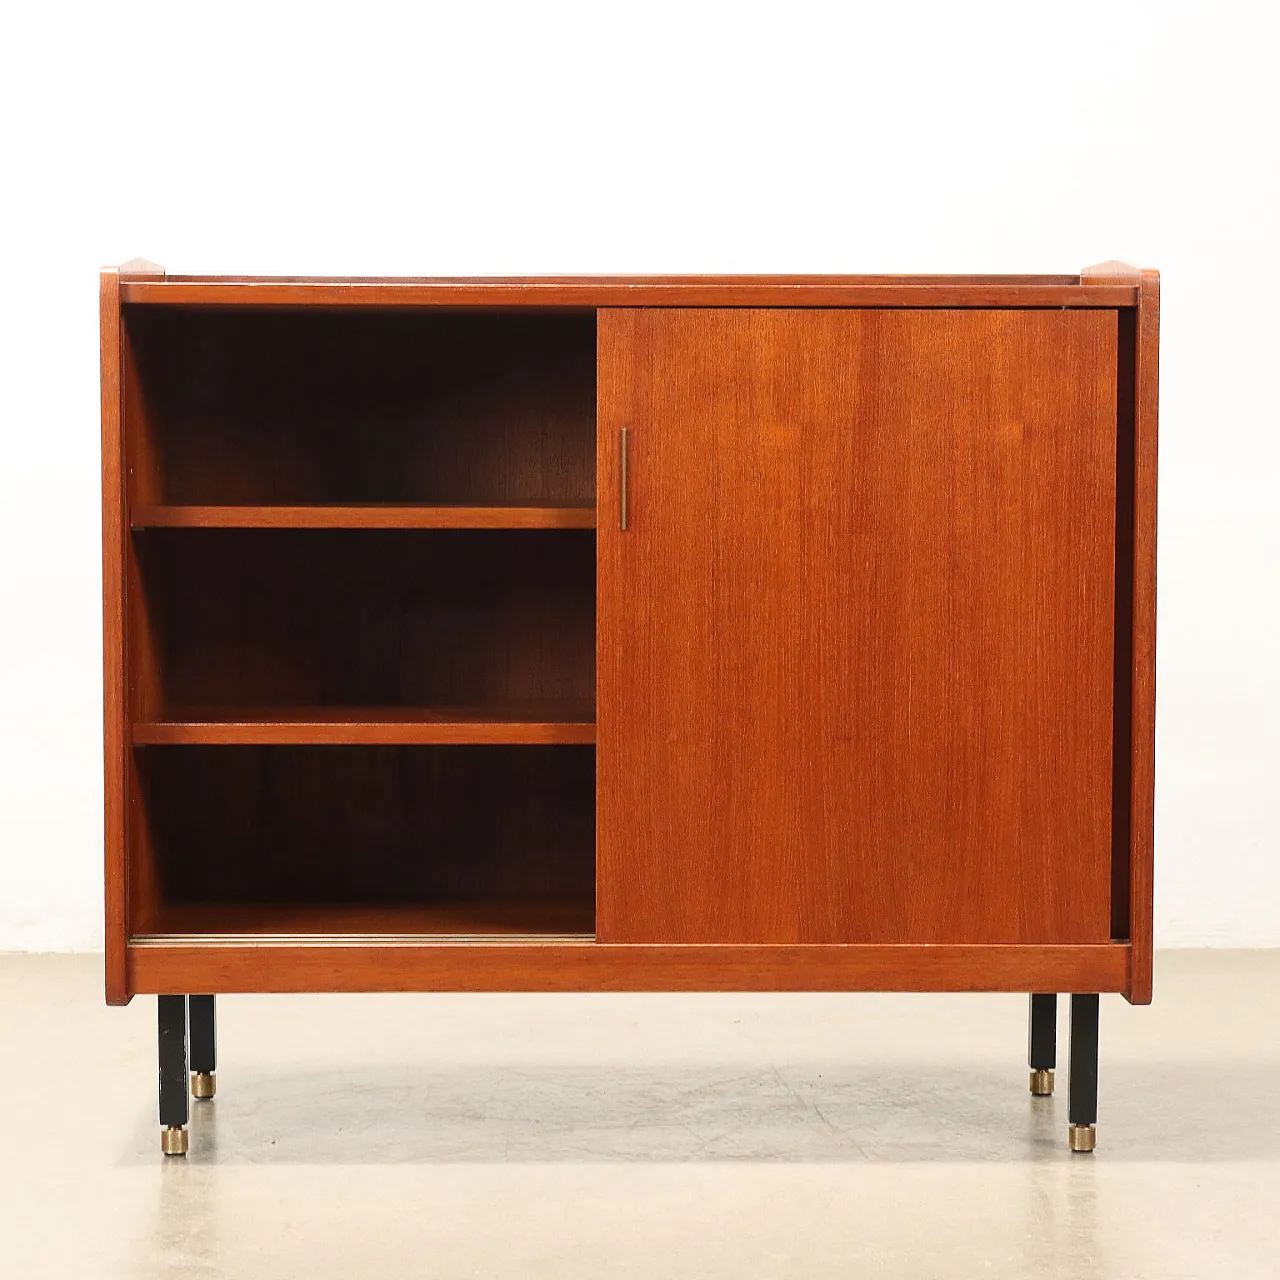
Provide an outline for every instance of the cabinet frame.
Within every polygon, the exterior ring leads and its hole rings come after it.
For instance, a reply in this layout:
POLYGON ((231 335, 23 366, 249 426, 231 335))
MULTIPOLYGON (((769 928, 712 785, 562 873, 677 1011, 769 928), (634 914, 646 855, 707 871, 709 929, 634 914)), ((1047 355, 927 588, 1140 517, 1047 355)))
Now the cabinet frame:
MULTIPOLYGON (((1159 274, 1109 262, 1075 276, 877 277, 636 277, 499 280, 305 280, 169 277, 148 263, 104 270, 100 278, 103 516, 106 993, 109 1004, 123 1004, 139 993, 448 990, 733 990, 1076 991, 1119 992, 1138 1005, 1151 1000, 1154 791, 1156 490, 1159 274), (133 751, 135 727, 155 692, 144 687, 148 636, 130 530, 157 518, 147 502, 130 507, 128 477, 149 444, 141 432, 126 439, 125 414, 133 358, 121 318, 124 306, 594 309, 643 305, 718 307, 913 307, 1106 308, 1119 312, 1119 395, 1113 814, 1113 941, 1094 945, 722 945, 608 944, 577 940, 466 941, 313 935, 237 939, 226 936, 150 937, 137 932, 129 901, 155 890, 144 883, 146 859, 128 856, 147 838, 133 751)), ((588 516, 550 514, 516 519, 590 524, 588 516)), ((599 494, 596 518, 610 519, 616 495, 599 494)), ((329 518, 364 527, 359 509, 329 518)), ((226 517, 204 515, 193 521, 215 523, 226 517)))

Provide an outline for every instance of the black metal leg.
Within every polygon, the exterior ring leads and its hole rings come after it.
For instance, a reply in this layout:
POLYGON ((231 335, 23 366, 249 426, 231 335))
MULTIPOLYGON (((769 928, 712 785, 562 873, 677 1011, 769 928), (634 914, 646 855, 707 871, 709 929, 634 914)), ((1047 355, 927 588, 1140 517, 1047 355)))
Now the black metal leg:
POLYGON ((216 1089, 216 1018, 215 997, 211 995, 190 995, 189 1002, 191 1087, 193 1096, 198 1099, 208 1099, 214 1096, 216 1089))
POLYGON ((1030 1069, 1030 1091, 1035 1096, 1049 1096, 1053 1093, 1056 1059, 1057 994, 1032 994, 1029 998, 1029 1033, 1028 1062, 1030 1069))
POLYGON ((161 1144, 164 1155, 185 1155, 188 1147, 188 1019, 187 996, 161 994, 158 999, 159 1117, 162 1129, 161 1144))
POLYGON ((1094 1150, 1096 1139, 1098 1081, 1099 999, 1098 994, 1072 994, 1071 1001, 1069 1106, 1069 1147, 1074 1152, 1090 1152, 1094 1150))

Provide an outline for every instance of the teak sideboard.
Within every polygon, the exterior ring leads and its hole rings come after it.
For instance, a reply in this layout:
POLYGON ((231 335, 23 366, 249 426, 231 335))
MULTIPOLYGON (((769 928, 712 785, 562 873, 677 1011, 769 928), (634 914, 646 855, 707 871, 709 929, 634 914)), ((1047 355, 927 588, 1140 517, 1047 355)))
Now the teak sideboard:
POLYGON ((1069 1147, 1087 1152, 1095 1140, 1098 994, 1151 1000, 1158 275, 1112 262, 1074 276, 313 279, 179 277, 139 261, 101 275, 105 643, 106 999, 158 994, 162 1150, 187 1150, 188 1095, 214 1092, 216 994, 234 992, 636 990, 1008 991, 1031 994, 1031 1092, 1052 1092, 1057 992, 1072 998, 1069 1147))

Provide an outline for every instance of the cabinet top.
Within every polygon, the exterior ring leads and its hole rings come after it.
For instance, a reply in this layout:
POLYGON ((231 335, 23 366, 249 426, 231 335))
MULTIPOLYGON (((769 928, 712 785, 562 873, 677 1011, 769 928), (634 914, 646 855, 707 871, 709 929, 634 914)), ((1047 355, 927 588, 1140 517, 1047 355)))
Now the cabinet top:
POLYGON ((125 304, 295 307, 299 306, 507 308, 512 307, 571 308, 674 306, 773 307, 956 307, 1108 308, 1136 306, 1144 272, 1113 262, 1072 275, 747 275, 374 278, 209 276, 166 275, 161 268, 139 261, 103 273, 118 277, 120 301, 125 304))

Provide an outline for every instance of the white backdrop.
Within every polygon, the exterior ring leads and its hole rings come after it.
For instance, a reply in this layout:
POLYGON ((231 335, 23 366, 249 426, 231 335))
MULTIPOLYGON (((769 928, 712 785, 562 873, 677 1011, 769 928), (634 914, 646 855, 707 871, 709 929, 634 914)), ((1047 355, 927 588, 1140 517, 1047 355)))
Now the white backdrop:
POLYGON ((271 5, 246 5, 22 5, 3 19, 0 154, 6 253, 0 342, 0 948, 94 948, 100 945, 101 837, 97 267, 141 254, 176 272, 407 274, 601 272, 1069 271, 1113 256, 1163 270, 1156 939, 1163 945, 1280 945, 1280 422, 1277 406, 1280 81, 1261 3, 951 4, 583 4, 271 5))

